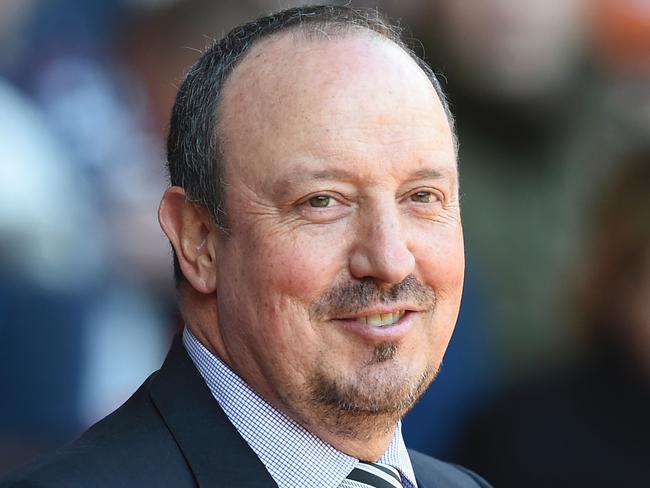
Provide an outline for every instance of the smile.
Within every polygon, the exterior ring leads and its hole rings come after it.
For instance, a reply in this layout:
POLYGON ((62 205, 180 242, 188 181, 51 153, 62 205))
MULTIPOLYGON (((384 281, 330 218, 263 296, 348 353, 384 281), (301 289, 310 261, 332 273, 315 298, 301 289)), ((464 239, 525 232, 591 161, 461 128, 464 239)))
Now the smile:
POLYGON ((405 310, 396 310, 396 311, 387 313, 377 314, 373 314, 362 316, 355 317, 347 320, 353 320, 357 322, 360 322, 373 327, 381 327, 391 325, 399 321, 405 314, 405 310))

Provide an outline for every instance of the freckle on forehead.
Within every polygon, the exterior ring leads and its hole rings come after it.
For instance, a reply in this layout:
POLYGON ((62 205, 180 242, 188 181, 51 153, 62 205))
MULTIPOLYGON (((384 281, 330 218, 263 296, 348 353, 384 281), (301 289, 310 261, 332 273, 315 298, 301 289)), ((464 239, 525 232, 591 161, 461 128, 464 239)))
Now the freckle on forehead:
POLYGON ((310 39, 286 33, 262 41, 251 50, 234 70, 226 85, 219 113, 220 128, 225 156, 227 178, 240 178, 257 191, 269 187, 268 182, 287 166, 298 161, 352 160, 362 156, 379 164, 405 159, 416 153, 437 160, 452 152, 451 133, 444 110, 429 79, 410 56, 397 45, 383 38, 352 34, 331 39, 310 39), (229 174, 229 168, 239 169, 229 174))
MULTIPOLYGON (((390 41, 367 34, 352 34, 331 40, 323 39, 306 39, 295 33, 289 33, 266 39, 257 44, 234 70, 227 84, 222 108, 224 115, 246 118, 259 116, 282 103, 283 116, 307 116, 310 109, 317 110, 319 104, 332 102, 343 90, 352 91, 359 104, 377 104, 388 98, 417 106, 422 104, 422 92, 432 107, 440 103, 433 87, 427 77, 406 52, 390 41), (400 82, 403 88, 397 88, 396 80, 400 82), (291 107, 296 107, 296 113, 291 114, 291 107)), ((387 119, 383 118, 378 122, 385 123, 387 119)))

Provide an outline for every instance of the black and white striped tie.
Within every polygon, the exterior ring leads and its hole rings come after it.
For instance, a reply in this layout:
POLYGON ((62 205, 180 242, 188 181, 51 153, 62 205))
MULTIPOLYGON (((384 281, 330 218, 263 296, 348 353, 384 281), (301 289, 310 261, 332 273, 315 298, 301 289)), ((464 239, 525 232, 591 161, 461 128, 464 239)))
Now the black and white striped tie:
POLYGON ((363 487, 378 488, 403 488, 400 475, 398 470, 391 466, 383 464, 359 461, 359 462, 343 482, 341 488, 363 487), (349 480, 356 482, 354 483, 348 483, 349 480))

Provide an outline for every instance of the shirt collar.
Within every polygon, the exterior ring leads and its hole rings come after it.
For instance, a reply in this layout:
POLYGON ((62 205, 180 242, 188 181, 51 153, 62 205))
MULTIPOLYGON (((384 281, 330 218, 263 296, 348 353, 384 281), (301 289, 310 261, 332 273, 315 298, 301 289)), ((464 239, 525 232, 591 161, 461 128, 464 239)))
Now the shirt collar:
MULTIPOLYGON (((183 343, 192 360, 218 403, 234 426, 262 462, 280 488, 302 486, 338 487, 357 463, 357 459, 344 454, 311 433, 290 418, 278 411, 264 400, 241 378, 222 361, 208 350, 186 327, 183 332, 183 343)), ((399 423, 388 449, 378 462, 395 466, 401 473, 407 488, 417 488, 411 462, 401 434, 401 423, 399 423)))

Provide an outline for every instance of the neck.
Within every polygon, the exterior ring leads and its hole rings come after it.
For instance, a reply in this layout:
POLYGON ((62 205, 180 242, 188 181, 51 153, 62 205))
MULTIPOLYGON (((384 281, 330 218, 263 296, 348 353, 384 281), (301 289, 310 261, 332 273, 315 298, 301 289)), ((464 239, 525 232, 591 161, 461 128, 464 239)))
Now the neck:
POLYGON ((362 421, 356 423, 355 432, 342 433, 340 428, 336 431, 327 430, 325 425, 303 425, 309 431, 341 452, 358 459, 364 461, 376 462, 389 448, 397 426, 393 424, 391 430, 377 432, 377 431, 372 432, 372 435, 366 435, 365 427, 372 428, 376 428, 376 425, 371 426, 362 421))
POLYGON ((265 398, 277 409, 283 412, 300 424, 307 430, 341 452, 364 461, 376 461, 387 451, 395 434, 400 419, 405 412, 393 410, 379 411, 370 411, 359 408, 345 408, 339 404, 324 402, 319 402, 312 398, 304 402, 298 402, 288 405, 277 398, 265 398))

